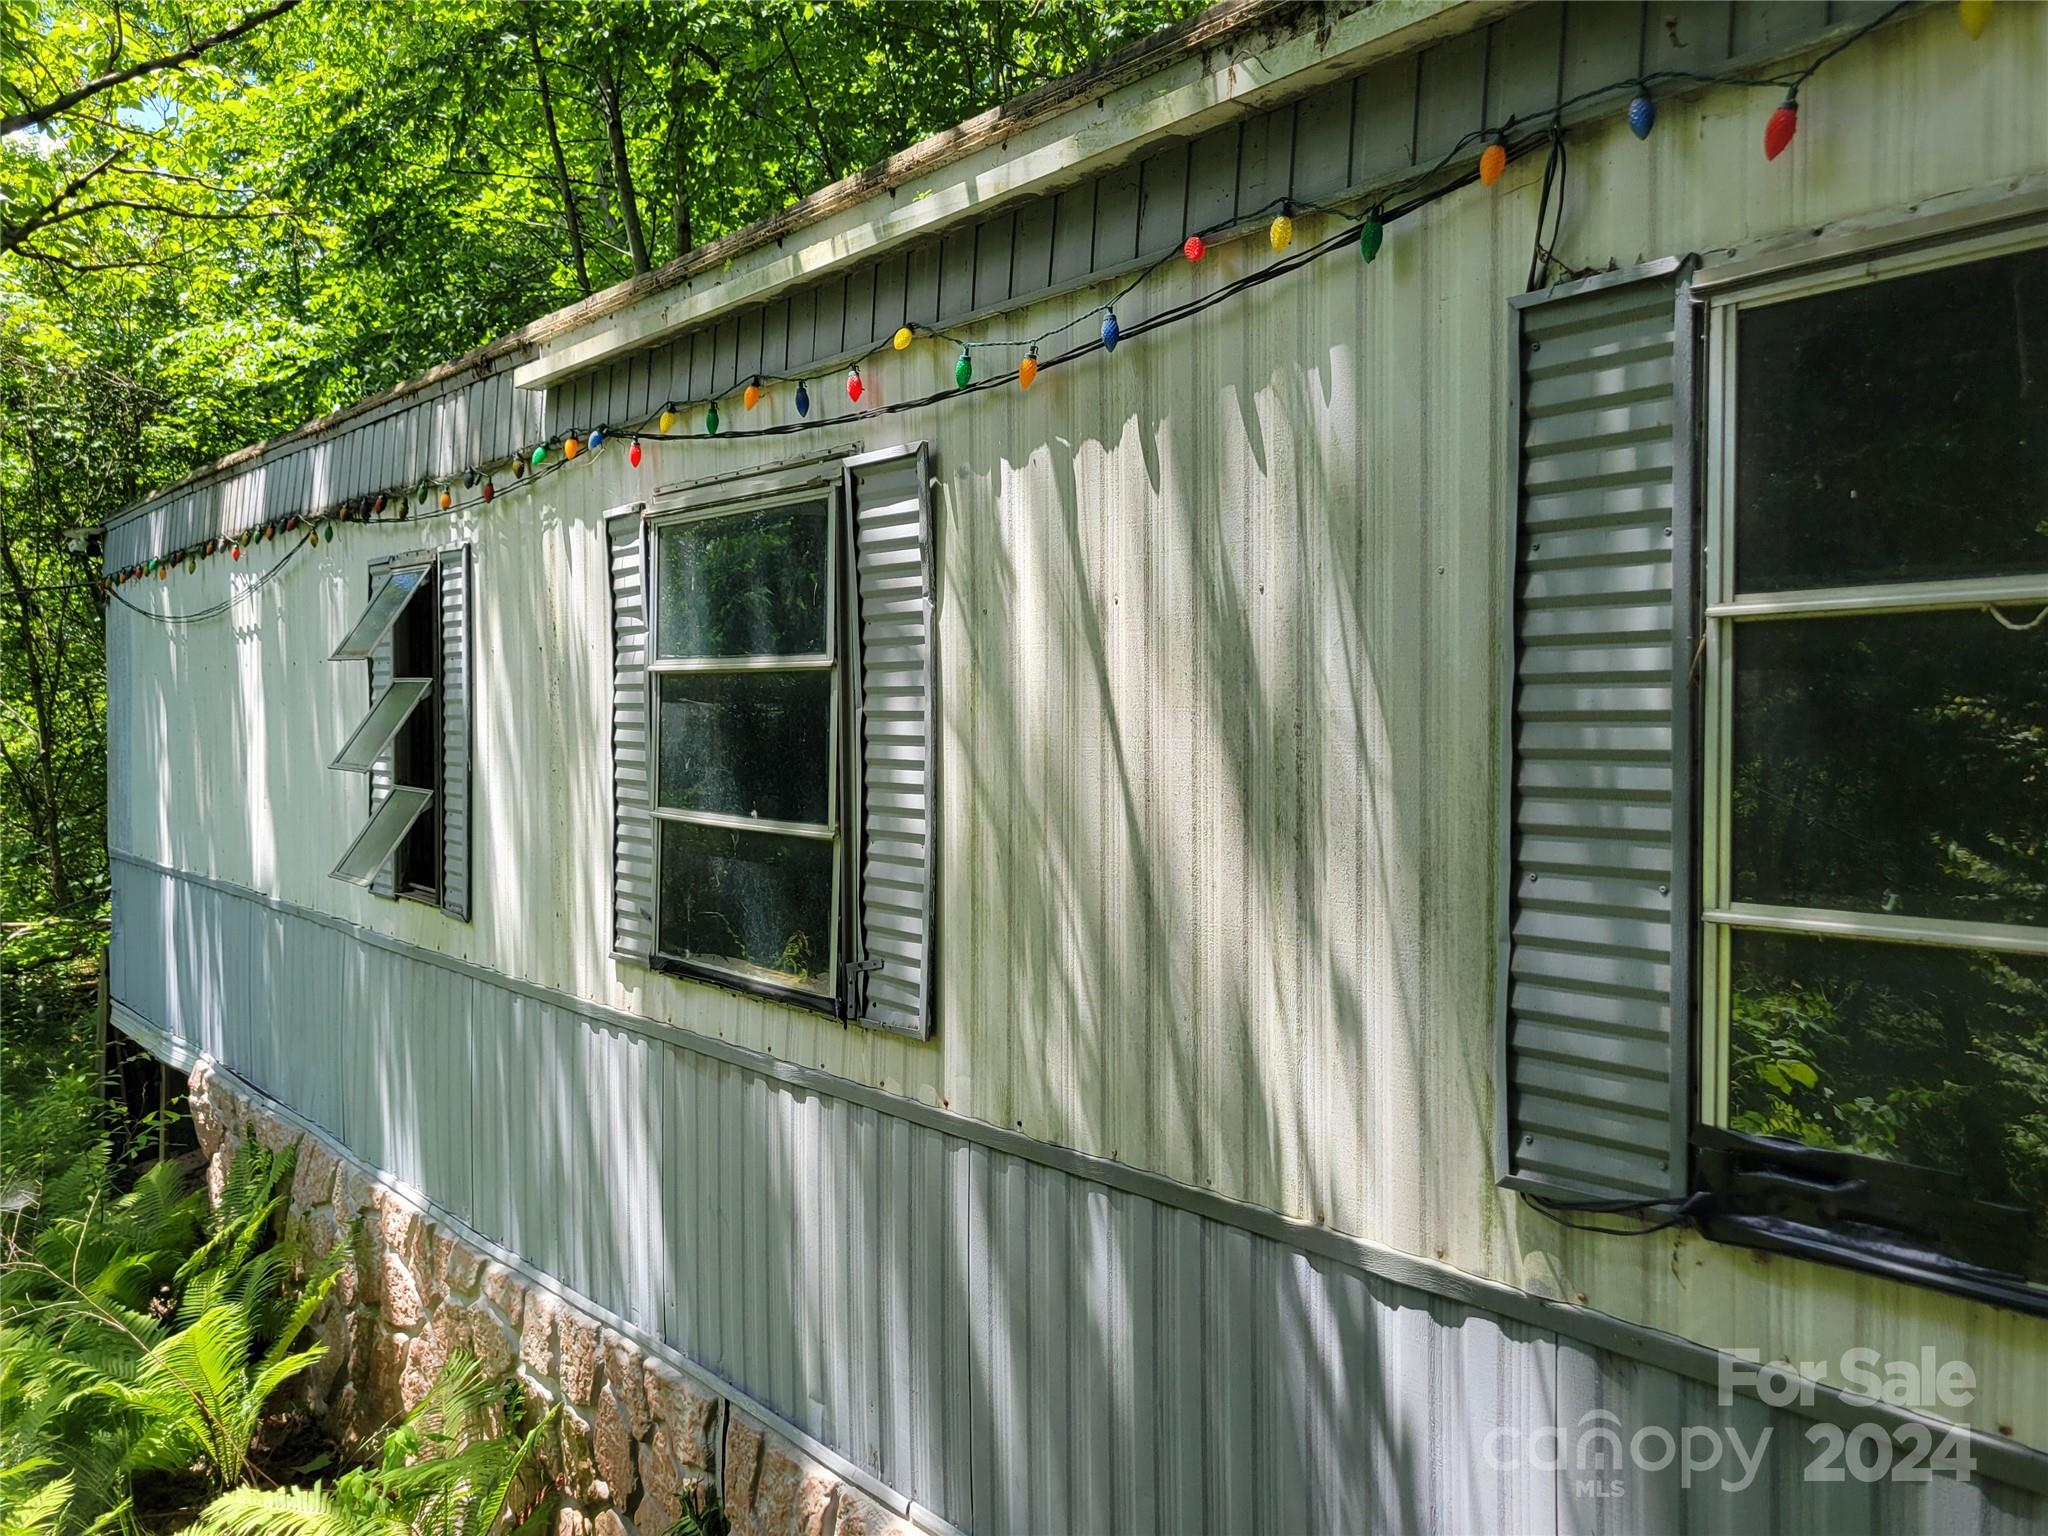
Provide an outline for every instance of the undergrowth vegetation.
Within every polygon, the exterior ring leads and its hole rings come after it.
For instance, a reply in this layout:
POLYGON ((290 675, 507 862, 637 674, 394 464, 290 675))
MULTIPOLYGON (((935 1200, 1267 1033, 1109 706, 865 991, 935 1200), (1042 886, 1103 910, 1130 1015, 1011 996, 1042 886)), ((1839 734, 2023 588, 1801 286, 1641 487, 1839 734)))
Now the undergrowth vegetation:
POLYGON ((231 1536, 346 1536, 417 1531, 456 1536, 538 1527, 552 1514, 536 1452, 553 1427, 464 1356, 453 1356, 417 1408, 370 1437, 347 1466, 290 1390, 325 1353, 308 1328, 337 1282, 353 1233, 322 1253, 300 1252, 285 1218, 295 1159, 246 1141, 230 1163, 216 1202, 194 1183, 196 1159, 156 1160, 157 1136, 123 1136, 99 1097, 90 998, 96 956, 89 942, 38 927, 19 929, 0 945, 0 980, 7 1004, 0 1046, 0 1536, 189 1531, 231 1536))

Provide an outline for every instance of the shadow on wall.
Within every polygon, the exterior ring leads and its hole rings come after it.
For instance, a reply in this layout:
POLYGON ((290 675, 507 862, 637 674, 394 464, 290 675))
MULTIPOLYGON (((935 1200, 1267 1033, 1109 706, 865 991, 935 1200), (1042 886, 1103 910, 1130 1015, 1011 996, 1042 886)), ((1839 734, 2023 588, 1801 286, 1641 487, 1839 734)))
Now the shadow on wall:
MULTIPOLYGON (((1473 706, 1469 737, 1489 740, 1492 635, 1431 601, 1437 564, 1485 560, 1487 506, 1445 504, 1435 533, 1428 473, 1361 446, 1423 428, 1413 347, 1364 355, 1347 343, 1270 364, 1277 335, 1355 335, 1366 301, 1305 284, 1226 312, 1189 348, 1142 347, 1052 375, 1008 410, 944 407, 927 434, 940 445, 944 760, 942 1044, 949 1081, 972 1080, 971 1112, 1046 1141, 1083 1148, 1328 1224, 1422 1241, 1438 1179, 1421 1146, 1483 1145, 1484 1097, 1444 1094, 1439 1076, 1486 1023, 1434 1005, 1430 979, 1469 968, 1482 996, 1491 943, 1473 925, 1466 954, 1426 955, 1427 912, 1482 898, 1484 861, 1438 861, 1444 831, 1491 803, 1488 767, 1443 756, 1432 726, 1473 706), (1116 424, 1076 441, 1057 429, 1075 420, 1116 424)), ((926 1505, 976 1529, 1288 1529, 1364 1520, 1421 1530, 1444 1508, 1500 1509, 1501 1481, 1454 1444, 1461 1383, 1490 1393, 1536 1343, 1250 1235, 658 1042, 252 907, 251 924, 282 924, 249 976, 218 979, 270 1005, 273 1027, 222 1041, 222 1055, 284 1101, 328 1110, 343 1140, 530 1262, 690 1355, 926 1505), (283 1026, 308 975, 336 978, 318 1022, 283 1026)), ((479 751, 499 763, 477 836, 518 836, 519 858, 479 859, 478 926, 541 930, 608 909, 600 861, 568 854, 569 828, 609 827, 607 751, 570 752, 566 783, 521 744, 605 713, 581 688, 602 689, 603 526, 548 510, 479 527, 479 751), (545 558, 510 559, 510 538, 541 539, 545 558)), ((221 923, 193 972, 221 965, 221 923)), ((288 670, 266 680, 265 700, 291 696, 288 670)))

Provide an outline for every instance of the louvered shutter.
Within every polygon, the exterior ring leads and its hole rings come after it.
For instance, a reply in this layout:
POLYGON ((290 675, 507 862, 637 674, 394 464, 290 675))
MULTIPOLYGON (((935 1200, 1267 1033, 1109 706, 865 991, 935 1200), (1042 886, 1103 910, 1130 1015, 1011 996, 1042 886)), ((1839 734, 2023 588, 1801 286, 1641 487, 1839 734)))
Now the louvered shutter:
MULTIPOLYGON (((369 655, 369 697, 373 702, 382 696, 394 676, 391 632, 388 626, 369 655)), ((388 756, 379 758, 369 773, 369 810, 373 816, 388 796, 393 782, 388 756)), ((395 858, 385 860, 370 887, 375 894, 395 898, 395 858)), ((373 595, 396 562, 388 558, 371 562, 368 572, 368 592, 373 595)))
POLYGON ((613 659, 612 742, 613 772, 613 951, 617 956, 644 964, 651 961, 655 906, 652 801, 651 720, 646 669, 650 646, 645 525, 637 506, 607 518, 612 611, 613 659))
POLYGON ((436 554, 441 674, 437 690, 441 720, 441 774, 440 801, 443 843, 442 908, 450 915, 467 921, 469 913, 471 847, 470 826, 473 688, 470 673, 470 562, 468 545, 444 548, 436 554))
POLYGON ((935 773, 932 595, 934 575, 927 450, 922 444, 848 459, 845 486, 853 599, 849 606, 849 667, 859 752, 854 776, 859 823, 849 830, 856 847, 852 931, 854 966, 847 1013, 865 1023, 927 1037, 931 1027, 935 773))
POLYGON ((1562 1195, 1657 1199, 1686 1193, 1693 1008, 1694 832, 1690 670, 1694 643, 1692 313, 1680 263, 1667 262, 1515 301, 1519 323, 1517 523, 1510 576, 1509 674, 1503 736, 1499 1158, 1503 1182, 1562 1195))

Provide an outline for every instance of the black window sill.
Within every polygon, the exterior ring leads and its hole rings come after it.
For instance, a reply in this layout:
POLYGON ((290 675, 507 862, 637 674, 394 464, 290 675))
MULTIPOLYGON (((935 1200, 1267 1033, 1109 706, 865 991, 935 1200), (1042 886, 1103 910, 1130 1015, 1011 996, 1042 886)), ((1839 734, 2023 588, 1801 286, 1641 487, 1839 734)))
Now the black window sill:
POLYGON ((844 1022, 841 1006, 837 999, 744 977, 731 972, 655 954, 643 962, 655 971, 712 986, 738 995, 765 999, 844 1022))
POLYGON ((1702 1232, 1713 1240, 1787 1254, 1933 1288, 2032 1315, 2048 1316, 2048 1283, 2028 1276, 2048 1276, 2048 1244, 2031 1231, 2026 1210, 1980 1200, 1957 1178, 1787 1142, 1700 1127, 1695 1133, 1697 1179, 1709 1196, 1696 1216, 1702 1232))

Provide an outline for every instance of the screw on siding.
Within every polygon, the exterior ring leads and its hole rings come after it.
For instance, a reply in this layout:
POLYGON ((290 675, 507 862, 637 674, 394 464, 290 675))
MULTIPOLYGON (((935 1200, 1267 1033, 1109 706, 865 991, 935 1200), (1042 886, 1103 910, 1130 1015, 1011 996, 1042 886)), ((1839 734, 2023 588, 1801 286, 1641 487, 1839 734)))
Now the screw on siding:
POLYGON ((1669 895, 1669 890, 1668 885, 1660 885, 1659 890, 1659 895, 1669 895))
POLYGON ((1533 1134, 1525 1134, 1523 1141, 1524 1146, 1533 1145, 1535 1139, 1533 1134))

